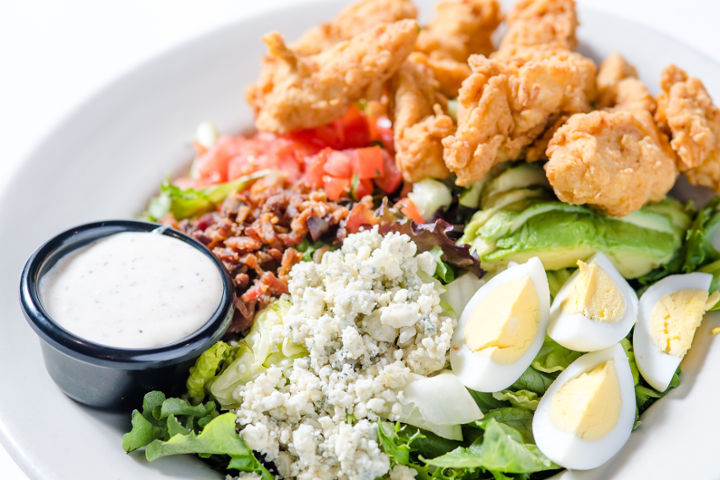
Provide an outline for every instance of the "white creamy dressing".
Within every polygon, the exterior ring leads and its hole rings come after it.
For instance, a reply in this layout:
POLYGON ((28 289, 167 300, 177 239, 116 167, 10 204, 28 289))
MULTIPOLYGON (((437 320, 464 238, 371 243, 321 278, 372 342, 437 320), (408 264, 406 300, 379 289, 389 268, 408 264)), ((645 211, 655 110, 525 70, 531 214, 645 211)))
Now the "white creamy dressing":
POLYGON ((63 256, 39 281, 39 293, 43 306, 53 320, 65 329, 82 338, 102 345, 132 349, 151 348, 167 345, 184 338, 200 329, 211 317, 220 305, 223 289, 220 271, 208 257, 193 247, 177 239, 157 233, 125 232, 108 236, 63 256))

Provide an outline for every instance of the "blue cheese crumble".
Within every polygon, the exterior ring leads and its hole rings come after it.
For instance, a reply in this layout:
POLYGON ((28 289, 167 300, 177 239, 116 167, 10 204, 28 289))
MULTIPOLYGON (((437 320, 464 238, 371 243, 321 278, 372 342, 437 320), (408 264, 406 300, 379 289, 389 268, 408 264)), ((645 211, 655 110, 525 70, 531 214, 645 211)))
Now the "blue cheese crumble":
POLYGON ((437 265, 429 252, 416 255, 417 247, 408 236, 393 233, 383 236, 375 229, 348 236, 339 250, 325 253, 320 263, 306 262, 294 266, 290 274, 289 289, 292 306, 283 319, 284 327, 273 329, 273 343, 288 340, 305 347, 310 355, 295 360, 291 365, 272 366, 254 380, 238 387, 233 394, 241 405, 236 411, 245 443, 275 463, 282 478, 371 480, 387 476, 393 479, 412 479, 416 472, 406 467, 390 468, 390 461, 378 445, 376 421, 380 418, 398 421, 404 409, 397 396, 410 381, 412 374, 427 375, 445 368, 456 320, 444 314, 438 291, 431 277, 437 265))

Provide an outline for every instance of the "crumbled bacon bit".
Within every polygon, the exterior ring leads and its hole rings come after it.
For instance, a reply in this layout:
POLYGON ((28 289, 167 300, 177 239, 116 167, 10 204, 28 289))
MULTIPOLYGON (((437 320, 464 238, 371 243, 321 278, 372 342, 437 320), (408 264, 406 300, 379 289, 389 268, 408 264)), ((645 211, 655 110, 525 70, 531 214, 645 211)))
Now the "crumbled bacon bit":
POLYGON ((328 200, 323 191, 311 191, 302 185, 286 190, 282 180, 270 178, 258 182, 245 192, 230 194, 217 212, 207 214, 195 219, 182 221, 178 227, 209 247, 229 271, 236 287, 236 312, 228 332, 232 334, 244 331, 250 327, 255 313, 274 299, 287 292, 287 283, 291 267, 302 260, 302 254, 292 247, 301 243, 308 235, 308 219, 314 217, 322 220, 336 230, 348 216, 348 209, 328 200))

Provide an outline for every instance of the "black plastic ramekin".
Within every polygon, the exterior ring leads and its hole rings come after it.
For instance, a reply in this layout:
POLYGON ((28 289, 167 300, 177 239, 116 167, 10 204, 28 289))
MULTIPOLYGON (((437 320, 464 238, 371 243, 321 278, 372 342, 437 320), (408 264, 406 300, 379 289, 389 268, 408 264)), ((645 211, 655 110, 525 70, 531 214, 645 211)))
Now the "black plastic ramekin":
POLYGON ((20 303, 26 319, 41 339, 41 347, 46 367, 53 380, 66 395, 84 404, 102 409, 123 410, 140 407, 144 393, 153 390, 161 390, 169 396, 178 394, 184 385, 190 367, 198 356, 223 336, 232 320, 235 292, 231 278, 221 262, 202 244, 184 233, 152 223, 127 220, 111 220, 82 225, 63 232, 47 241, 28 260, 23 270, 20 285, 20 303), (148 232, 163 227, 162 234, 173 237, 192 246, 210 258, 221 273, 223 292, 220 305, 208 322, 196 332, 181 340, 165 346, 147 349, 128 349, 105 346, 78 337, 55 323, 44 308, 38 294, 38 280, 63 256, 76 249, 113 234, 124 232, 148 232))

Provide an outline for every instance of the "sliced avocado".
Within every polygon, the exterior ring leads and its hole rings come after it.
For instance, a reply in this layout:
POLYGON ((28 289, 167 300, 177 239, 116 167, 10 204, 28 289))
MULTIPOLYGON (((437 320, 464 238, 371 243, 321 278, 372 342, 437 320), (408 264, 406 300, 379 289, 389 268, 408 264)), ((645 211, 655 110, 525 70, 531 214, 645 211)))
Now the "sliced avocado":
POLYGON ((532 217, 553 211, 572 212, 587 214, 593 214, 588 208, 581 206, 568 204, 557 201, 543 202, 535 202, 532 206, 520 205, 527 203, 524 201, 510 205, 493 215, 482 227, 477 230, 476 235, 482 237, 486 240, 490 239, 495 240, 509 233, 513 233, 523 226, 532 217))
POLYGON ((636 278, 671 260, 677 250, 674 234, 660 231, 642 228, 632 223, 620 221, 594 213, 590 214, 557 210, 552 210, 543 214, 531 217, 516 231, 497 240, 493 251, 480 255, 483 269, 493 270, 505 266, 511 261, 522 263, 535 256, 539 257, 547 271, 575 267, 578 260, 584 260, 598 251, 606 253, 625 278, 636 278))
POLYGON ((465 207, 472 208, 479 208, 480 204, 480 200, 484 185, 486 180, 482 180, 473 183, 470 187, 460 194, 459 200, 459 204, 465 207))
MULTIPOLYGON (((642 209, 643 211, 666 215, 670 217, 674 226, 684 231, 690 227, 692 220, 692 216, 688 213, 688 208, 679 201, 668 196, 667 198, 657 203, 645 205, 642 209)), ((693 211, 694 207, 690 204, 689 209, 693 211)))
POLYGON ((628 223, 644 229, 667 233, 673 235, 674 242, 677 249, 680 245, 682 240, 681 235, 683 232, 675 226, 669 216, 644 210, 637 210, 624 217, 615 218, 615 220, 628 223))
POLYGON ((531 198, 540 199, 550 197, 548 191, 539 187, 534 189, 523 189, 507 192, 494 196, 490 206, 476 212, 465 227, 463 236, 458 241, 459 245, 469 244, 476 238, 478 229, 484 225, 493 215, 501 209, 515 203, 531 198))
POLYGON ((544 187, 548 189, 550 187, 544 170, 541 165, 533 163, 524 163, 515 167, 509 168, 498 175, 489 181, 484 189, 481 202, 483 209, 491 207, 488 204, 489 199, 496 195, 513 190, 524 189, 531 187, 544 187))

